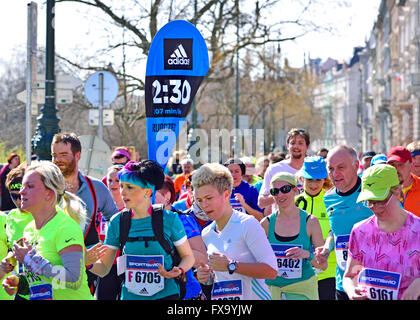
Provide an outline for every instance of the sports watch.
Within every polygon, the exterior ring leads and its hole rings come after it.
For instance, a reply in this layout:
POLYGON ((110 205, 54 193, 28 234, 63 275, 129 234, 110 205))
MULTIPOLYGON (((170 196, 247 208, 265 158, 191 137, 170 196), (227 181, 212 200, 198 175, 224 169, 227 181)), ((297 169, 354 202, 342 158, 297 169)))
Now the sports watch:
POLYGON ((228 265, 228 270, 229 274, 232 274, 236 271, 237 267, 237 262, 235 260, 231 260, 228 265))

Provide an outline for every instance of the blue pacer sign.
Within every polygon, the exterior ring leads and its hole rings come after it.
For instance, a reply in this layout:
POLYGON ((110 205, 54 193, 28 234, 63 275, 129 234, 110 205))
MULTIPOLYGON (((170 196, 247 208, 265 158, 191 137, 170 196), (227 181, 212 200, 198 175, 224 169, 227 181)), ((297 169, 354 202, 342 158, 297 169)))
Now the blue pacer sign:
POLYGON ((146 68, 145 91, 146 118, 147 130, 148 158, 157 162, 164 168, 169 159, 197 91, 209 68, 209 60, 207 47, 204 39, 194 25, 184 20, 176 20, 168 23, 159 30, 153 40, 149 51, 146 68))

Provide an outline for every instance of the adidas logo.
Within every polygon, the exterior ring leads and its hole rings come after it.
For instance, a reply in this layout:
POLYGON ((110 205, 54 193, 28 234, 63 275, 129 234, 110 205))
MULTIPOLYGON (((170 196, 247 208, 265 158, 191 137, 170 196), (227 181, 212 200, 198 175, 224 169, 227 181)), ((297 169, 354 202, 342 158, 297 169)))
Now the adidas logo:
POLYGON ((146 288, 144 287, 143 289, 139 291, 139 294, 142 295, 148 295, 148 292, 146 288))
POLYGON ((190 60, 182 44, 179 44, 178 46, 170 56, 170 57, 167 61, 168 65, 188 65, 190 64, 190 60))

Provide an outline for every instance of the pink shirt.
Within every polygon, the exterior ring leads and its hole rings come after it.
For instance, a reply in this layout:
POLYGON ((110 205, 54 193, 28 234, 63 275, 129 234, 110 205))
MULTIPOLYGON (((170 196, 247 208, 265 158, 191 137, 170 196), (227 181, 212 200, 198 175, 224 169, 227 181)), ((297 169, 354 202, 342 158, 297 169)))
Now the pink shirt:
POLYGON ((380 230, 377 224, 377 219, 375 215, 354 225, 350 237, 348 254, 353 259, 361 262, 363 267, 399 273, 401 274, 401 279, 398 297, 399 300, 404 292, 414 279, 420 278, 420 219, 408 211, 408 215, 406 221, 401 229, 392 233, 387 233, 380 230))

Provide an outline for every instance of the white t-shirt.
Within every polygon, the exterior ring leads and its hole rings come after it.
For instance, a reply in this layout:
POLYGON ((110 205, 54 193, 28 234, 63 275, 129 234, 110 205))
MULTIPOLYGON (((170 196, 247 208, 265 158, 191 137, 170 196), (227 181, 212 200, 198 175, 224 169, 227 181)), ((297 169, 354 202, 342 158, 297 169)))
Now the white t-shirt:
MULTIPOLYGON (((292 167, 287 163, 284 160, 273 164, 268 167, 265 173, 262 185, 260 191, 259 196, 265 195, 264 196, 270 195, 270 184, 271 180, 274 176, 276 174, 280 172, 287 172, 292 174, 296 174, 299 170, 296 169, 292 167)), ((275 212, 278 208, 275 202, 272 206, 272 212, 275 212)))
MULTIPOLYGON (((216 225, 215 221, 202 230, 202 236, 203 240, 207 247, 207 253, 210 255, 214 253, 220 253, 224 254, 230 259, 245 263, 265 263, 277 271, 277 261, 264 230, 258 221, 254 217, 238 211, 234 210, 228 222, 220 233, 215 230, 216 225)), ((228 293, 233 284, 241 283, 241 293, 240 298, 244 300, 271 300, 271 295, 264 279, 257 279, 236 273, 231 275, 227 272, 215 271, 215 288, 217 283, 225 285, 226 291, 228 293)), ((232 292, 239 293, 239 290, 232 292)))

